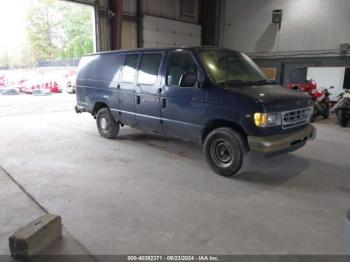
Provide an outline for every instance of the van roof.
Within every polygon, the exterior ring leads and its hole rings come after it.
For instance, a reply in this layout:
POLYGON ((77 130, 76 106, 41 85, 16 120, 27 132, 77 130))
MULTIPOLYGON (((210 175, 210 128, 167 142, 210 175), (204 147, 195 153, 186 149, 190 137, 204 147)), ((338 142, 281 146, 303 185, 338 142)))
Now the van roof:
MULTIPOLYGON (((174 50, 178 49, 185 50, 194 50, 213 49, 228 49, 226 48, 221 48, 214 46, 193 46, 189 47, 183 46, 176 46, 174 47, 153 48, 143 48, 129 49, 115 50, 99 52, 88 54, 84 56, 89 56, 105 54, 122 53, 134 52, 147 51, 155 51, 174 50)), ((230 51, 234 51, 236 50, 232 50, 230 51)))

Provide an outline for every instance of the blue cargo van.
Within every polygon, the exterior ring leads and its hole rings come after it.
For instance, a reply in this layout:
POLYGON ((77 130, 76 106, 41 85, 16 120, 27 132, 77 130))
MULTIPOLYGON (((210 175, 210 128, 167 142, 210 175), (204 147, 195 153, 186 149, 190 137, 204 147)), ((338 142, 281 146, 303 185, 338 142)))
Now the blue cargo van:
POLYGON ((95 117, 100 136, 111 139, 117 137, 120 127, 126 125, 144 130, 175 137, 188 141, 194 141, 203 146, 203 151, 209 165, 214 172, 227 177, 237 176, 244 168, 251 152, 273 155, 293 151, 305 145, 307 141, 316 137, 316 129, 309 123, 313 110, 313 103, 307 95, 283 88, 268 79, 254 62, 245 54, 234 50, 211 47, 192 47, 185 48, 143 49, 114 51, 94 54, 86 56, 81 59, 76 85, 77 104, 76 109, 77 113, 88 112, 95 117))

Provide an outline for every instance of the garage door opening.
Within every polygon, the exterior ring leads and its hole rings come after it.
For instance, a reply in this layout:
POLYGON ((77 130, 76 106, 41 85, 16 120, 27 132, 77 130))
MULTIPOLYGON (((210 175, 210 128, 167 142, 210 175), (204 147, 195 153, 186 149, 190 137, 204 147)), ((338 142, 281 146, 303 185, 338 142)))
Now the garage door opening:
POLYGON ((74 93, 74 85, 77 66, 81 57, 96 50, 95 13, 95 6, 59 0, 13 0, 11 1, 1 1, 0 16, 0 91, 2 95, 9 94, 46 94, 66 92, 74 93))

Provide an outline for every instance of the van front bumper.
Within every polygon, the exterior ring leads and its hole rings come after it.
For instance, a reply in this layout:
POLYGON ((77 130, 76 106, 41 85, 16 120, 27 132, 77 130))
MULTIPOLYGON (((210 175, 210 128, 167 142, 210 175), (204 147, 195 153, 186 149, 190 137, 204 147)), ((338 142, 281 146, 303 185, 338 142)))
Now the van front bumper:
POLYGON ((316 132, 317 134, 316 128, 310 124, 305 127, 299 130, 290 133, 266 137, 262 137, 248 136, 248 142, 251 153, 252 152, 270 154, 280 153, 293 151, 305 145, 308 140, 314 140, 316 137, 316 132))

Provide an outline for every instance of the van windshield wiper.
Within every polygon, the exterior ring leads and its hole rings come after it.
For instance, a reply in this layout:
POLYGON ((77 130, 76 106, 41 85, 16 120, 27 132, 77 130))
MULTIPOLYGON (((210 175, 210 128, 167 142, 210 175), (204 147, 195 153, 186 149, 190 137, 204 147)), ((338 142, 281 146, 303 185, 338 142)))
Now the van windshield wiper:
POLYGON ((221 85, 230 85, 245 84, 254 84, 254 82, 246 80, 235 79, 233 80, 226 80, 218 82, 221 85))
POLYGON ((231 86, 238 85, 256 85, 269 84, 273 84, 276 82, 265 79, 260 80, 256 81, 245 80, 237 79, 231 79, 233 80, 228 80, 220 81, 219 84, 225 86, 233 85, 231 86))
POLYGON ((263 79, 261 80, 252 82, 255 84, 275 84, 275 81, 267 80, 268 79, 263 79))

